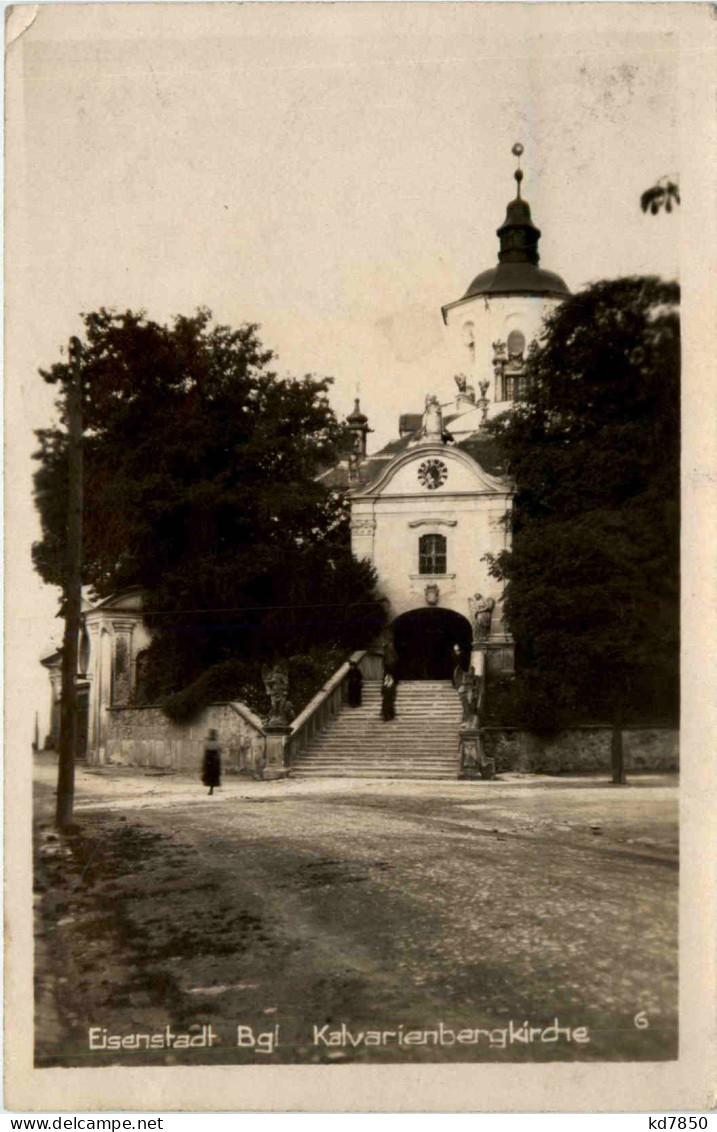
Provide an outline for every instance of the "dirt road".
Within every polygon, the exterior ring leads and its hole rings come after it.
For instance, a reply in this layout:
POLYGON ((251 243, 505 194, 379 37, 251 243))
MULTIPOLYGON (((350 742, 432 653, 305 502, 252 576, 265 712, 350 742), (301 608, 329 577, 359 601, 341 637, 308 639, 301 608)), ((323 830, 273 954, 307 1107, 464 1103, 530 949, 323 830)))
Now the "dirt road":
POLYGON ((78 778, 78 833, 60 842, 49 826, 53 767, 37 769, 40 1015, 54 1002, 55 1018, 41 1018, 37 1048, 38 1065, 365 1061, 499 1061, 669 1058, 676 1055, 677 979, 676 779, 643 778, 623 789, 592 779, 514 779, 498 783, 230 783, 212 799, 193 783, 81 772, 78 778))

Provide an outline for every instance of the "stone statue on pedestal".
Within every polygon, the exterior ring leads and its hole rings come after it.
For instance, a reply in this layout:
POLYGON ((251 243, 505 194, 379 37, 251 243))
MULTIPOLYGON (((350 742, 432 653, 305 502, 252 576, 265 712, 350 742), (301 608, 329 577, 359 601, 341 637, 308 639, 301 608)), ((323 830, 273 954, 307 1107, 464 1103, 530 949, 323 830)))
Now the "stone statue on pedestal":
POLYGON ((481 426, 484 425, 487 419, 489 404, 488 400, 486 396, 489 386, 489 381, 482 381, 479 383, 480 397, 476 403, 478 408, 481 412, 481 426))
POLYGON ((469 384, 467 376, 463 373, 454 375, 454 379, 458 388, 459 401, 466 401, 470 403, 475 403, 475 390, 473 386, 469 384))
POLYGON ((294 714, 293 707, 288 696, 289 681, 287 668, 283 663, 272 666, 262 665, 262 679, 271 703, 267 726, 276 726, 285 727, 289 725, 294 714))
POLYGON ((443 442, 443 423, 441 406, 437 398, 434 394, 427 394, 425 402, 425 410, 423 416, 421 433, 422 439, 443 442))
POLYGON ((491 597, 484 597, 481 593, 477 593, 469 599, 469 605, 473 627, 473 639, 475 645, 486 642, 490 636, 491 622, 496 601, 491 597))
POLYGON ((469 671, 462 674, 458 689, 458 693, 462 707, 462 719, 459 730, 476 730, 480 727, 481 687, 481 680, 475 673, 472 666, 469 671))
POLYGON ((484 677, 478 676, 472 666, 469 671, 462 674, 458 688, 462 709, 462 720, 459 727, 459 748, 460 752, 459 777, 473 779, 479 776, 486 779, 495 778, 495 759, 486 757, 483 742, 482 716, 484 707, 484 677))

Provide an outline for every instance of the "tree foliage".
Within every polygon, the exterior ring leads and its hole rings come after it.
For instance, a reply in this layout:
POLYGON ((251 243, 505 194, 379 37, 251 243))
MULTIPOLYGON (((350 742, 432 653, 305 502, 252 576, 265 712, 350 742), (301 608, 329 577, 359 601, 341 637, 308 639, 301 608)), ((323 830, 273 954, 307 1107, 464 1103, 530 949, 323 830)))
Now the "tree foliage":
POLYGON ((528 359, 529 392, 525 402, 491 424, 515 483, 511 549, 492 559, 492 572, 506 583, 505 613, 516 642, 518 703, 528 722, 547 728, 587 719, 674 719, 677 709, 679 577, 679 286, 652 278, 627 278, 599 283, 568 299, 548 318, 543 338, 528 359))
MULTIPOLYGON (((234 329, 213 325, 207 309, 161 326, 140 313, 101 310, 86 315, 82 362, 85 478, 83 582, 101 597, 133 584, 144 590, 146 620, 156 634, 149 655, 147 686, 154 698, 182 689, 214 666, 236 657, 253 663, 323 647, 356 648, 382 623, 382 606, 376 601, 374 572, 349 554, 347 501, 315 482, 318 469, 333 461, 347 438, 328 404, 329 378, 280 378, 268 368, 273 353, 262 346, 255 324, 234 329)), ((34 565, 46 582, 62 584, 67 476, 64 388, 69 380, 69 366, 62 360, 41 374, 46 381, 59 385, 59 426, 39 431, 35 485, 43 537, 33 548, 34 565)))
POLYGON ((663 207, 667 213, 672 212, 673 206, 680 205, 680 197, 679 184, 672 177, 666 176, 659 179, 656 183, 641 194, 640 205, 643 212, 649 212, 656 216, 663 207))

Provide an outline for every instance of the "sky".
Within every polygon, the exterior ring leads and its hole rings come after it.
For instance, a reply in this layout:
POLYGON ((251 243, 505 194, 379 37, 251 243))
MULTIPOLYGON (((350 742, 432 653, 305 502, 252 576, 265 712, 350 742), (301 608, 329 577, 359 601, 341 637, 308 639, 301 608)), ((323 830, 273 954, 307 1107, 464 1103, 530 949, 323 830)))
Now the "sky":
POLYGON ((332 375, 336 413, 349 412, 358 391, 372 428, 374 449, 395 435, 398 413, 420 410, 427 391, 450 397, 454 367, 446 351, 440 306, 461 297, 473 276, 496 263, 498 226, 514 193, 512 145, 523 142, 524 195, 541 230, 541 266, 560 273, 573 291, 596 279, 647 273, 675 279, 680 271, 682 214, 642 216, 639 194, 663 174, 679 175, 684 152, 678 91, 683 5, 367 4, 287 4, 43 5, 8 48, 6 431, 7 579, 19 598, 8 644, 21 643, 28 732, 37 709, 45 728, 50 691, 36 658, 61 633, 56 592, 43 587, 29 567, 29 546, 39 533, 31 497, 33 430, 51 422, 53 394, 37 374, 81 328, 80 312, 106 307, 141 309, 159 322, 207 305, 221 323, 258 322, 279 373, 332 375))

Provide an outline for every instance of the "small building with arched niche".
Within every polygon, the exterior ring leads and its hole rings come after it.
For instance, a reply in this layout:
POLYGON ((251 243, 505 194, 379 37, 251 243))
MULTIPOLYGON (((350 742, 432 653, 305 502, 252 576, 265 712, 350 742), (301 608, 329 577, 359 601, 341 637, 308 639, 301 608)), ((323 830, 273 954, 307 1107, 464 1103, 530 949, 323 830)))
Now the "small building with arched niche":
POLYGON ((509 672, 513 665, 512 642, 503 620, 501 584, 491 577, 487 557, 508 548, 512 488, 485 421, 508 410, 524 396, 526 353, 540 333, 544 318, 570 293, 562 277, 538 267, 540 230, 533 224, 529 204, 521 197, 522 170, 516 170, 517 193, 497 234, 500 242, 497 265, 477 274, 462 297, 442 307, 455 372, 438 393, 427 393, 422 412, 406 412, 399 417, 398 437, 372 456, 367 454, 368 419, 357 402, 347 422, 355 437, 349 457, 321 477, 323 483, 348 488, 350 494, 352 547, 355 557, 371 561, 377 572, 380 592, 387 601, 391 632, 398 657, 398 675, 404 679, 444 679, 451 674, 454 644, 467 656, 476 642, 483 647, 489 672, 509 672))
POLYGON ((89 685, 88 749, 96 753, 97 761, 103 761, 108 729, 108 711, 114 707, 125 707, 143 698, 141 692, 143 657, 151 641, 151 633, 143 623, 142 596, 139 588, 133 587, 100 601, 83 615, 83 629, 87 644, 87 656, 83 663, 81 647, 80 668, 89 685))
MULTIPOLYGON (((77 703, 77 733, 76 752, 79 758, 90 754, 92 762, 102 762, 108 733, 108 714, 112 708, 123 707, 143 702, 144 659, 151 640, 151 633, 143 623, 142 596, 139 587, 133 587, 94 603, 83 598, 81 624, 78 644, 77 703)), ((51 686, 50 726, 45 745, 54 748, 59 746, 62 656, 59 649, 41 659, 49 675, 51 686)))

